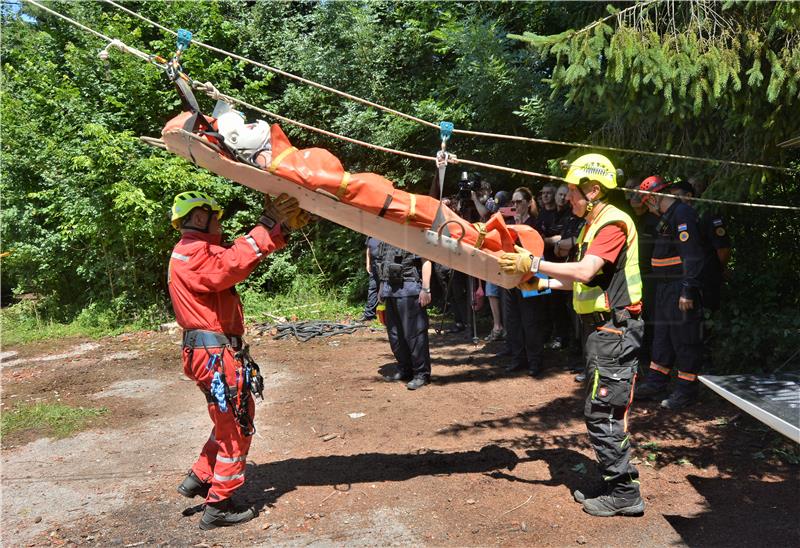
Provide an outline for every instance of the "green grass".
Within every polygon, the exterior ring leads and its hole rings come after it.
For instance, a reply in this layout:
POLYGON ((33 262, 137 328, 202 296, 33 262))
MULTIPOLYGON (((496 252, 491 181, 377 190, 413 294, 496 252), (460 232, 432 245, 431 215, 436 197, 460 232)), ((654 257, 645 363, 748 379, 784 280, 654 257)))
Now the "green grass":
POLYGON ((260 322, 275 320, 269 315, 286 318, 288 320, 342 320, 348 317, 358 319, 363 311, 363 304, 354 305, 349 303, 345 297, 345 292, 327 289, 320 286, 314 277, 305 276, 296 278, 289 290, 273 295, 268 295, 254 291, 243 291, 242 297, 246 320, 260 322))
POLYGON ((84 428, 89 420, 107 413, 107 408, 93 408, 73 407, 58 403, 38 403, 34 404, 22 404, 3 412, 0 418, 0 434, 4 437, 15 432, 27 430, 39 430, 60 438, 67 437, 84 428))

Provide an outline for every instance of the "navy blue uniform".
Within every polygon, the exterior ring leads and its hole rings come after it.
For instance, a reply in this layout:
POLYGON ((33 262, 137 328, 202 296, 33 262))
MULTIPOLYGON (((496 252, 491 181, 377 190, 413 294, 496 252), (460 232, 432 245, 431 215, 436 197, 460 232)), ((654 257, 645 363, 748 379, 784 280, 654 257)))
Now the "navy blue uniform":
POLYGON ((363 314, 364 319, 372 319, 376 318, 376 312, 378 301, 378 293, 379 279, 377 269, 378 255, 378 248, 381 241, 371 237, 367 237, 365 244, 369 254, 370 262, 370 266, 368 292, 367 300, 363 314))
POLYGON ((419 305, 419 295, 421 291, 420 258, 413 254, 381 242, 378 251, 378 274, 381 282, 380 296, 386 307, 385 314, 387 333, 391 349, 398 363, 398 370, 403 377, 429 377, 431 372, 431 363, 428 334, 429 322, 427 310, 419 305))
POLYGON ((724 267, 721 263, 717 254, 718 249, 731 249, 730 236, 724 218, 716 212, 705 211, 701 216, 699 222, 699 228, 707 245, 708 258, 704 275, 704 307, 711 310, 718 310, 720 305, 720 295, 723 282, 722 276, 724 267))
POLYGON ((700 230, 696 212, 691 206, 676 200, 660 218, 651 262, 652 270, 651 274, 656 286, 655 297, 654 334, 648 383, 666 383, 673 364, 678 368, 678 389, 688 393, 696 388, 697 374, 702 362, 703 339, 702 335, 704 270, 708 257, 707 248, 700 230), (679 309, 679 299, 682 297, 693 301, 693 308, 684 312, 679 309))

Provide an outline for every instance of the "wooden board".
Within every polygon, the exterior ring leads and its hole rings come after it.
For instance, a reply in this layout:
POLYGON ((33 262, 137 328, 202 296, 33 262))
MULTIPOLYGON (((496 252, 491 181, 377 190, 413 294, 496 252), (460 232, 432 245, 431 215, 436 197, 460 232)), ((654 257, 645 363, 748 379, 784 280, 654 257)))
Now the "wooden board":
POLYGON ((513 288, 521 282, 521 275, 510 276, 503 273, 498 266, 496 256, 432 231, 401 224, 375 215, 338 201, 335 197, 323 192, 315 192, 263 170, 228 159, 194 135, 182 129, 164 131, 162 138, 168 150, 216 174, 266 194, 276 195, 285 193, 298 199, 301 207, 311 213, 361 233, 371 236, 435 262, 506 288, 513 288))

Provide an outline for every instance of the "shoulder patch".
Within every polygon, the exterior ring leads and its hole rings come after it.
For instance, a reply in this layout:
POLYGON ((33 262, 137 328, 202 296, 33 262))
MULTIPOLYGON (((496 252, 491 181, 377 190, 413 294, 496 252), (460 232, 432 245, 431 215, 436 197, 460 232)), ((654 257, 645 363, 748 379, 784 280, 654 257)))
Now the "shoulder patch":
POLYGON ((723 225, 724 224, 723 220, 719 218, 716 218, 712 220, 712 222, 713 226, 718 227, 723 225))
POLYGON ((678 230, 679 231, 686 231, 687 229, 687 224, 685 223, 681 223, 683 224, 679 224, 677 228, 678 230))
POLYGON ((723 226, 718 226, 715 231, 715 234, 720 237, 721 237, 725 236, 726 232, 725 228, 721 227, 723 226))
POLYGON ((681 231, 679 234, 679 238, 681 242, 685 242, 688 241, 689 237, 689 233, 685 231, 681 231))

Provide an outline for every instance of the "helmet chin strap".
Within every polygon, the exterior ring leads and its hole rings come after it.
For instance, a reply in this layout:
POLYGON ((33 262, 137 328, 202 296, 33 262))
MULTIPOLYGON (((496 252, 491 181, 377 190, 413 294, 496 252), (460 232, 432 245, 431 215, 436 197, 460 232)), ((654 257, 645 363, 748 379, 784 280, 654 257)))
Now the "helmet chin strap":
POLYGON ((582 186, 576 186, 577 189, 580 193, 586 202, 587 202, 585 210, 581 218, 584 218, 592 212, 596 205, 602 201, 602 199, 598 198, 594 200, 590 200, 585 193, 581 187, 582 186))

